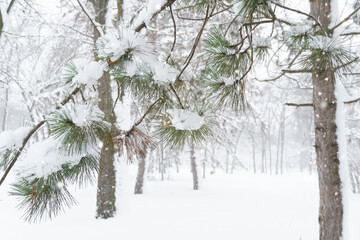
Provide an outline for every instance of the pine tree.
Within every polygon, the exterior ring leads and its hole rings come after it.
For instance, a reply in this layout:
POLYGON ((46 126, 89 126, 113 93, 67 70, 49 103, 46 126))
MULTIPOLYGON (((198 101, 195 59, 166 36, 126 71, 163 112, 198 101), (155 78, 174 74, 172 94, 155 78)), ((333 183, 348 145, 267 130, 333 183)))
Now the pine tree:
MULTIPOLYGON (((62 80, 70 94, 62 101, 60 105, 33 128, 21 135, 22 143, 17 146, 5 146, 1 149, 2 157, 1 166, 6 171, 1 180, 1 185, 25 149, 29 160, 18 174, 18 179, 13 185, 11 194, 19 197, 21 202, 20 207, 25 210, 24 218, 29 221, 36 221, 46 218, 51 218, 77 202, 68 190, 68 185, 73 184, 85 186, 87 182, 94 183, 94 177, 98 174, 97 218, 109 218, 115 214, 115 184, 114 153, 125 154, 129 161, 144 159, 148 151, 155 146, 153 138, 157 138, 167 146, 173 148, 182 148, 187 143, 193 142, 199 143, 211 134, 207 121, 202 114, 184 104, 185 97, 181 95, 187 88, 181 76, 188 64, 182 70, 158 58, 151 45, 145 41, 144 35, 140 32, 146 25, 142 23, 136 27, 128 26, 103 33, 103 29, 96 25, 105 23, 107 1, 91 1, 97 13, 94 25, 97 62, 84 59, 74 59, 65 63, 62 72, 62 80), (134 99, 141 104, 148 103, 143 114, 128 131, 120 130, 117 125, 114 109, 122 93, 131 93, 134 99), (140 125, 147 117, 153 121, 155 131, 152 138, 140 130, 140 125), (27 149, 27 142, 33 142, 33 135, 46 125, 48 129, 45 140, 33 143, 27 149), (30 154, 41 148, 44 158, 50 158, 41 162, 41 169, 34 167, 34 156, 30 154), (113 91, 118 92, 118 97, 114 102, 111 97, 113 91), (111 89, 114 84, 119 89, 111 89)), ((152 13, 154 16, 174 2, 169 0, 158 12, 152 13)), ((89 14, 84 6, 79 3, 85 14, 89 14)))

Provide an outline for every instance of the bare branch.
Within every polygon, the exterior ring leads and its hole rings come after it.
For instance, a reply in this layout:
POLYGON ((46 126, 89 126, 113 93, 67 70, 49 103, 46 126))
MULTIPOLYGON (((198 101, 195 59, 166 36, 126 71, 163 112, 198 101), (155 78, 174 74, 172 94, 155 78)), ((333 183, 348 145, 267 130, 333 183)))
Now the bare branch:
POLYGON ((309 69, 303 69, 295 70, 287 69, 283 69, 282 72, 287 73, 312 73, 313 71, 309 69))
POLYGON ((353 11, 353 12, 340 22, 331 29, 329 30, 332 32, 337 28, 346 22, 355 14, 360 10, 360 7, 358 7, 358 8, 353 11))
POLYGON ((313 107, 313 104, 311 103, 305 103, 301 104, 293 103, 285 103, 286 106, 290 106, 301 107, 313 107))
POLYGON ((307 13, 285 6, 273 1, 271 1, 271 3, 277 6, 287 10, 292 11, 297 13, 308 17, 314 20, 318 26, 322 29, 323 29, 323 28, 320 22, 313 16, 307 13))
POLYGON ((176 30, 177 32, 176 27, 176 23, 173 12, 172 7, 173 6, 169 5, 171 16, 173 22, 174 34, 173 32, 174 38, 173 43, 171 48, 170 51, 170 52, 166 60, 167 63, 170 57, 172 52, 173 52, 176 42, 176 37, 177 35, 176 30))

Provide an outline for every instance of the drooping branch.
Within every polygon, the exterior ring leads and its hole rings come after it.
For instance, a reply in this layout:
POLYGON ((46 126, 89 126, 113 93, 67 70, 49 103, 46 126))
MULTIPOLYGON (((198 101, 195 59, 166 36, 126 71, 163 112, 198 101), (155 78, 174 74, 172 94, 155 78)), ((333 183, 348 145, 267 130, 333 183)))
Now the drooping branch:
MULTIPOLYGON (((5 171, 0 181, 0 187, 4 181, 11 170, 20 156, 23 150, 30 139, 41 127, 47 121, 43 120, 33 127, 24 139, 22 143, 22 145, 17 151, 13 159, 10 164, 5 171)), ((59 109, 70 101, 73 97, 75 95, 80 91, 80 88, 76 88, 62 101, 61 101, 60 105, 56 106, 57 111, 59 109)))

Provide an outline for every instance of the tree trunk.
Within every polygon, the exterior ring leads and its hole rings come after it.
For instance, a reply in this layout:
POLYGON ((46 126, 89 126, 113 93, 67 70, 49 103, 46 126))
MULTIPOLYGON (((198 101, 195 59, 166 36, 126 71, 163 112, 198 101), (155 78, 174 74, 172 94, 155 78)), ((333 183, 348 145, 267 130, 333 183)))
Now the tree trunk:
POLYGON ((160 146, 160 165, 159 167, 161 175, 161 181, 165 180, 164 179, 165 168, 164 159, 164 152, 163 143, 161 143, 160 146))
MULTIPOLYGON (((103 145, 101 150, 100 159, 100 166, 98 178, 97 201, 97 210, 96 217, 106 219, 114 216, 116 209, 115 203, 116 199, 115 194, 116 180, 116 176, 114 164, 114 158, 115 150, 111 135, 105 137, 102 141, 103 145)), ((105 114, 105 120, 111 124, 111 130, 116 131, 115 123, 116 121, 116 117, 113 111, 113 103, 110 79, 109 74, 105 73, 98 81, 99 108, 105 114)), ((96 23, 104 26, 106 22, 106 14, 109 0, 90 0, 94 7, 96 16, 95 19, 96 23)), ((94 26, 94 44, 97 40, 101 35, 94 26)))
MULTIPOLYGON (((339 149, 336 132, 337 127, 336 122, 336 112, 337 106, 335 94, 335 75, 333 71, 325 69, 312 73, 313 89, 314 120, 315 126, 315 140, 316 156, 320 194, 319 225, 320 223, 320 240, 340 240, 342 235, 343 209, 341 187, 341 181, 339 171, 339 160, 338 151, 339 149)), ((331 0, 311 0, 311 14, 315 16, 320 22, 324 29, 328 29, 330 21, 331 4, 331 0)))
POLYGON ((282 176, 283 172, 283 163, 284 151, 285 135, 285 108, 284 106, 282 117, 281 134, 281 140, 280 157, 280 173, 282 176))
POLYGON ((143 192, 144 178, 146 166, 146 158, 142 158, 144 159, 140 159, 138 165, 138 169, 136 181, 135 188, 135 194, 142 194, 143 192))
POLYGON ((226 174, 228 174, 229 160, 229 151, 227 151, 226 160, 226 174))
POLYGON ((198 190, 199 188, 199 183, 197 169, 196 158, 195 156, 194 145, 192 142, 191 145, 190 155, 191 161, 191 170, 193 178, 193 188, 194 190, 198 190))
POLYGON ((204 154, 203 167, 203 179, 205 179, 206 173, 206 168, 207 154, 207 145, 204 150, 204 154))
POLYGON ((9 85, 7 85, 5 91, 5 98, 4 111, 2 125, 2 131, 5 131, 7 127, 7 123, 8 109, 9 93, 9 85))

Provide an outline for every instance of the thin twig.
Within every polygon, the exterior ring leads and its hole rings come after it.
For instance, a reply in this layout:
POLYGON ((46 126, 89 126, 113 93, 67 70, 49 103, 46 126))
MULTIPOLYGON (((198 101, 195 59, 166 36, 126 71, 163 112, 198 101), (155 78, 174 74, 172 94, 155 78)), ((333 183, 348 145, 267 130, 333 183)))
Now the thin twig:
POLYGON ((293 103, 285 103, 286 106, 290 106, 301 107, 313 107, 313 104, 311 103, 305 103, 301 104, 293 103))
POLYGON ((347 21, 355 14, 360 10, 360 7, 358 7, 358 8, 353 11, 353 12, 340 22, 332 28, 331 27, 330 32, 332 32, 337 28, 347 21))
POLYGON ((79 0, 77 0, 78 3, 84 13, 90 21, 94 27, 100 35, 103 35, 103 33, 98 27, 90 16, 85 9, 79 0))
POLYGON ((295 70, 287 69, 283 69, 282 72, 287 73, 312 73, 313 71, 309 69, 303 69, 295 70))
POLYGON ((177 31, 176 27, 176 23, 173 12, 172 7, 173 6, 169 5, 171 16, 173 22, 173 26, 174 32, 173 31, 174 38, 172 46, 170 50, 170 52, 166 60, 167 63, 174 49, 176 42, 177 31))
POLYGON ((287 10, 292 11, 297 13, 308 17, 314 20, 319 27, 325 32, 320 22, 313 16, 309 14, 296 9, 295 9, 285 6, 273 1, 270 2, 277 6, 287 10))

